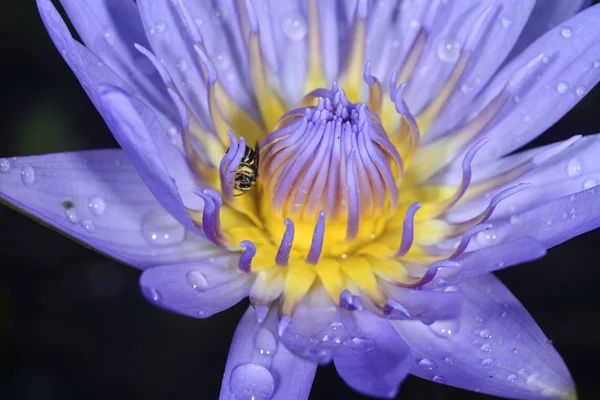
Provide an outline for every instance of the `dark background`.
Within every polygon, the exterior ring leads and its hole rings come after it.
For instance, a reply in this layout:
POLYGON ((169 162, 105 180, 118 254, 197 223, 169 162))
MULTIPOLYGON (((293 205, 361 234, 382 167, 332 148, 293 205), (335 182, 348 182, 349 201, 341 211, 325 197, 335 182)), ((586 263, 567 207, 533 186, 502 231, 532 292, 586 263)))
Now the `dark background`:
MULTIPOLYGON (((242 303, 207 320, 195 320, 160 310, 145 302, 138 288, 139 271, 111 261, 0 205, 0 399, 94 399, 98 398, 191 399, 217 399, 230 340, 247 303, 242 303)), ((0 17, 1 90, 0 125, 0 156, 16 156, 117 146, 105 125, 49 39, 40 20, 33 0, 4 1, 0 17)), ((539 261, 500 272, 500 277, 528 309, 564 358, 574 377, 581 399, 600 399, 600 336, 594 326, 598 316, 597 283, 600 276, 599 231, 583 235, 549 251, 549 255, 539 261)), ((587 134, 600 132, 600 87, 597 87, 574 109, 540 139, 534 145, 557 141, 578 133, 587 134)), ((401 388, 399 399, 482 399, 486 396, 409 377, 401 388)), ((332 366, 319 368, 310 399, 361 398, 342 383, 332 366)))

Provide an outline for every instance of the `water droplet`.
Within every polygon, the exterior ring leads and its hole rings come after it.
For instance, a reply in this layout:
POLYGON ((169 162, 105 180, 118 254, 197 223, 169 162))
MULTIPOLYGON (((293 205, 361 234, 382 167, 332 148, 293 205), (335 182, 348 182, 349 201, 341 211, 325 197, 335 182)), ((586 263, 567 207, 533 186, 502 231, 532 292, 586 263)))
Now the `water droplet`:
POLYGON ((571 29, 571 28, 565 26, 560 29, 560 35, 566 38, 570 38, 571 37, 573 33, 571 29))
POLYGON ((483 322, 483 318, 481 316, 477 315, 475 315, 474 318, 475 321, 479 323, 483 322))
POLYGON ((205 275, 198 271, 189 271, 186 275, 187 280, 190 285, 194 289, 198 291, 202 292, 208 289, 209 285, 205 275))
POLYGON ((531 119, 532 118, 528 115, 526 115, 523 117, 523 121, 525 122, 529 122, 531 119))
POLYGON ((299 14, 295 13, 284 18, 282 22, 282 28, 283 32, 287 38, 293 41, 298 41, 303 40, 306 36, 308 31, 306 22, 303 16, 299 14))
POLYGON ((572 202, 576 201, 577 196, 574 194, 572 195, 571 195, 570 199, 572 202))
POLYGON ((243 400, 267 400, 271 398, 274 392, 275 386, 274 378, 267 368, 257 364, 252 363, 248 363, 237 366, 231 373, 229 384, 230 391, 236 399, 243 400))
POLYGON ((514 225, 514 224, 518 224, 520 221, 520 216, 516 214, 510 217, 510 223, 514 225))
POLYGON ((567 167, 567 174, 569 177, 573 177, 581 175, 582 171, 582 166, 580 160, 576 157, 575 157, 568 162, 567 167))
POLYGON ((447 357, 443 360, 448 364, 450 365, 454 364, 455 360, 453 358, 447 357))
POLYGON ((114 35, 111 33, 110 28, 107 27, 103 29, 103 36, 106 41, 109 45, 113 45, 115 41, 114 35))
POLYGON ((556 87, 556 89, 559 93, 563 94, 567 91, 569 87, 567 83, 563 82, 559 82, 556 87))
MULTIPOLYGON (((448 283, 443 279, 436 279, 436 280, 434 283, 434 288, 442 288, 446 287, 448 283)), ((438 271, 439 273, 439 270, 438 271)))
POLYGON ((178 60, 176 64, 176 68, 182 72, 184 72, 188 69, 188 65, 186 60, 182 58, 183 59, 178 60))
POLYGON ((578 86, 575 90, 576 95, 579 97, 581 97, 585 95, 586 93, 586 88, 583 86, 578 86))
POLYGON ((28 166, 21 168, 21 176, 22 182, 26 185, 30 186, 31 185, 35 182, 35 173, 32 167, 28 166))
POLYGON ((586 189, 586 190, 596 186, 598 184, 596 180, 592 178, 591 179, 587 179, 583 184, 583 188, 586 189))
POLYGON ((81 225, 84 230, 90 233, 94 232, 96 228, 93 222, 94 221, 88 220, 90 219, 86 219, 81 221, 81 225))
POLYGON ((155 302, 157 302, 161 300, 161 296, 159 292, 155 289, 153 288, 143 287, 142 289, 145 293, 147 298, 155 302))
POLYGON ((258 333, 255 340, 255 346, 261 355, 273 355, 275 352, 277 346, 277 342, 273 333, 269 330, 265 328, 261 328, 258 333))
POLYGON ((487 230, 479 232, 477 235, 477 239, 480 244, 486 246, 488 246, 492 244, 496 241, 497 237, 495 230, 492 228, 487 230))
POLYGON ((546 223, 547 226, 552 226, 554 224, 554 220, 553 219, 549 219, 546 223))
POLYGON ((68 220, 73 223, 77 223, 78 222, 78 218, 77 214, 76 209, 71 207, 72 208, 66 208, 64 211, 64 213, 68 220))
POLYGON ((174 245, 182 242, 185 238, 185 231, 184 227, 165 211, 161 210, 156 210, 148 213, 142 218, 141 227, 141 232, 143 236, 150 244, 161 247, 174 245))
POLYGON ((507 312, 502 312, 501 317, 502 318, 506 318, 507 316, 507 312))
POLYGON ((100 197, 97 196, 93 196, 89 198, 88 202, 88 206, 93 214, 97 216, 99 216, 103 214, 105 210, 106 206, 104 199, 100 197))
POLYGON ((484 352, 491 352, 492 350, 491 345, 487 343, 484 343, 484 344, 480 346, 480 350, 484 352))
POLYGON ((483 329, 479 332, 479 336, 482 338, 491 338, 491 334, 489 329, 483 329))
POLYGON ((511 382, 514 382, 517 378, 517 376, 513 374, 511 374, 507 376, 507 380, 511 382))
POLYGON ((435 375, 432 380, 437 383, 444 384, 446 383, 446 378, 440 375, 435 375))
POLYGON ((436 322, 429 326, 429 329, 437 336, 441 338, 448 338, 454 335, 458 332, 459 328, 459 320, 441 320, 436 322))
POLYGON ((0 159, 0 172, 7 172, 10 168, 10 163, 8 159, 4 158, 0 159))
POLYGON ((493 363, 493 359, 491 358, 484 358, 486 359, 482 360, 482 364, 487 366, 492 364, 493 363))
POLYGON ((451 63, 456 62, 460 56, 461 50, 461 46, 459 42, 455 41, 452 42, 448 41, 441 41, 437 48, 437 54, 440 60, 444 62, 451 63))
POLYGON ((429 371, 435 370, 437 367, 437 365, 433 360, 429 359, 423 359, 419 361, 418 365, 423 369, 429 371))
POLYGON ((500 20, 501 24, 504 28, 508 28, 512 25, 512 21, 509 19, 505 17, 502 17, 500 20))
POLYGON ((520 369, 518 372, 519 375, 526 375, 526 370, 524 369, 520 369))
POLYGON ((593 65, 594 68, 600 68, 600 61, 594 61, 592 65, 593 65))

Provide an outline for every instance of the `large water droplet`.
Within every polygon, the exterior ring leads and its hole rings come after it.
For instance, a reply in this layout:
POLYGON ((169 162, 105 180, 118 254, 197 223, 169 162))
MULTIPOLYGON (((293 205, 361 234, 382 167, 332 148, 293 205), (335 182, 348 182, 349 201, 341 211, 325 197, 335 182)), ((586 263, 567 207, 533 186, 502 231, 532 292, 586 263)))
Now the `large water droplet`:
POLYGON ((581 86, 583 85, 576 87, 575 92, 578 97, 582 97, 586 94, 586 90, 585 86, 581 86))
POLYGON ((423 369, 429 371, 435 370, 437 367, 437 363, 434 361, 430 359, 423 359, 419 361, 418 365, 423 369))
POLYGON ((486 358, 482 360, 482 364, 487 366, 493 364, 493 359, 491 358, 486 358))
POLYGON ((73 223, 77 223, 78 222, 78 218, 77 213, 75 208, 71 207, 65 209, 64 213, 68 220, 73 223))
POLYGON ((490 330, 488 329, 483 329, 479 332, 479 336, 482 338, 490 338, 491 336, 490 330))
POLYGON ((236 367, 232 372, 230 377, 229 384, 230 391, 234 395, 236 399, 243 400, 267 400, 272 397, 275 387, 274 378, 267 368, 253 363, 247 363, 236 367))
POLYGON ((429 329, 437 336, 441 338, 448 338, 458 333, 459 327, 459 320, 441 320, 436 322, 429 326, 429 329))
POLYGON ((93 196, 89 198, 88 202, 88 206, 93 215, 99 216, 103 214, 105 210, 106 206, 104 199, 98 196, 93 196))
POLYGON ((580 159, 576 157, 568 161, 567 168, 567 174, 569 177, 573 177, 581 175, 582 171, 582 165, 580 159))
POLYGON ((560 29, 560 35, 566 38, 570 38, 572 35, 573 34, 572 29, 566 26, 560 29))
POLYGON ((142 218, 141 227, 141 232, 143 236, 150 244, 161 247, 174 245, 182 242, 185 238, 185 231, 184 227, 165 211, 161 210, 156 210, 148 213, 142 218))
POLYGON ((514 382, 517 378, 517 376, 513 374, 511 374, 507 376, 507 380, 511 382, 514 382))
POLYGON ((201 292, 207 290, 209 286, 205 275, 198 271, 189 271, 186 275, 187 280, 190 285, 194 289, 201 292))
POLYGON ((437 48, 437 54, 440 60, 444 62, 451 63, 456 62, 460 56, 461 50, 461 46, 459 42, 453 41, 441 41, 437 48))
POLYGON ((94 221, 88 220, 90 219, 86 219, 81 221, 81 225, 85 231, 89 232, 90 233, 94 232, 96 228, 93 222, 94 221))
POLYGON ((277 342, 273 333, 269 330, 265 328, 261 328, 258 333, 255 340, 255 346, 261 355, 273 355, 277 347, 277 342))
POLYGON ((30 186, 31 185, 35 182, 35 173, 32 167, 28 166, 21 168, 21 176, 22 182, 26 185, 30 186))
POLYGON ((446 378, 441 375, 436 375, 432 378, 433 382, 444 384, 446 383, 446 378))
POLYGON ((559 93, 563 94, 567 91, 569 87, 567 83, 563 82, 559 82, 556 87, 556 89, 559 93))
POLYGON ((1 158, 0 161, 0 172, 7 172, 10 168, 10 164, 9 160, 5 158, 1 158))
POLYGON ((308 30, 306 22, 303 16, 299 14, 295 13, 284 18, 282 22, 282 28, 283 32, 287 38, 293 41, 299 41, 305 38, 308 30))

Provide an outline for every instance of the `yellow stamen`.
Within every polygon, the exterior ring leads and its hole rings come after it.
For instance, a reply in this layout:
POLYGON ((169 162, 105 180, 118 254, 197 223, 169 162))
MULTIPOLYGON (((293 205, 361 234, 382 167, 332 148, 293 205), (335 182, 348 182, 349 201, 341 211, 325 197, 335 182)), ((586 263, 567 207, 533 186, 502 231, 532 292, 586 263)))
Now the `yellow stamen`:
POLYGON ((304 89, 304 93, 308 93, 315 88, 324 87, 326 86, 325 78, 323 68, 322 52, 321 47, 320 35, 319 16, 317 0, 308 0, 308 50, 307 54, 308 58, 308 73, 305 82, 304 89))

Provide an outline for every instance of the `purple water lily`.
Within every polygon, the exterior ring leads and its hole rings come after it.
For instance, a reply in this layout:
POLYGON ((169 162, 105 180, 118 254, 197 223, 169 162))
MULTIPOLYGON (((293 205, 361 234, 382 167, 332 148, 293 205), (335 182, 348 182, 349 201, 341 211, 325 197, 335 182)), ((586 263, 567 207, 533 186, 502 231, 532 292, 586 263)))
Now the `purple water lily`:
POLYGON ((317 366, 333 361, 341 378, 352 388, 368 396, 392 398, 408 373, 440 383, 510 398, 576 398, 574 384, 563 361, 522 305, 491 272, 544 256, 547 249, 600 225, 599 136, 587 136, 509 155, 542 133, 580 100, 600 80, 600 5, 584 9, 586 1, 363 1, 336 2, 260 0, 206 2, 187 0, 60 0, 84 44, 75 41, 50 0, 37 0, 42 20, 56 45, 123 149, 0 159, 0 197, 7 203, 115 259, 144 270, 139 283, 146 298, 158 306, 193 318, 206 318, 249 297, 251 304, 234 334, 219 399, 307 399, 317 366))

